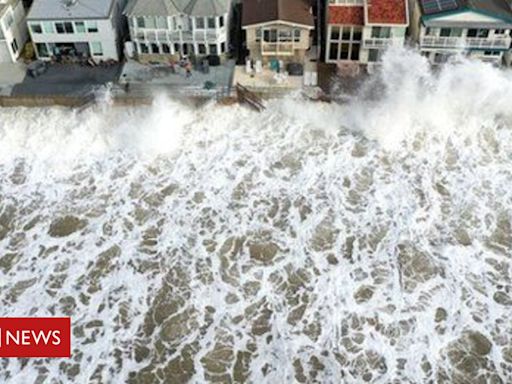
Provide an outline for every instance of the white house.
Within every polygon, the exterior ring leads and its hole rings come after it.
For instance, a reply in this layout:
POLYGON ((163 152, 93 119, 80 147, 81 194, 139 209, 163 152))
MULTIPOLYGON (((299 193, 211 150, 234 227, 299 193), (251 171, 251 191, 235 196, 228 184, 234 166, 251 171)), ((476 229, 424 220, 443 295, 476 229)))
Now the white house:
POLYGON ((462 54, 500 65, 505 55, 509 51, 511 44, 510 32, 512 28, 512 11, 508 0, 447 0, 440 2, 429 0, 415 0, 412 13, 411 34, 418 44, 421 51, 433 64, 444 63, 451 55, 462 54))
POLYGON ((25 11, 21 0, 0 0, 0 62, 15 62, 18 58, 27 40, 28 36, 25 17, 25 11))
POLYGON ((386 48, 392 45, 402 46, 405 41, 406 30, 409 24, 408 0, 330 0, 326 14, 327 18, 326 47, 326 63, 352 63, 367 64, 377 62, 386 48))
POLYGON ((173 56, 188 55, 198 57, 212 55, 225 56, 229 49, 229 26, 231 11, 231 0, 132 0, 127 7, 125 13, 128 19, 133 50, 141 61, 166 60, 173 56))
POLYGON ((27 19, 30 34, 35 48, 36 54, 39 59, 48 60, 52 57, 62 55, 68 55, 90 57, 97 61, 104 60, 119 60, 123 42, 123 20, 122 11, 125 5, 125 0, 35 0, 28 14, 27 19))

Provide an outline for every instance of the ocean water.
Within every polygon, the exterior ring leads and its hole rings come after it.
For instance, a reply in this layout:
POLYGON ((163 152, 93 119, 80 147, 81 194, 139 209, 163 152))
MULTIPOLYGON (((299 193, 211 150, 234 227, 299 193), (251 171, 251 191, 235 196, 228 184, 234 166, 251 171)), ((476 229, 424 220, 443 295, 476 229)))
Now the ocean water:
POLYGON ((403 51, 386 56, 380 73, 345 105, 309 102, 297 96, 269 102, 261 115, 242 106, 207 105, 198 110, 160 96, 150 108, 116 108, 105 104, 79 113, 62 109, 0 109, 0 316, 71 316, 73 328, 72 359, 0 359, 1 383, 458 383, 511 383, 512 371, 512 74, 481 63, 460 60, 434 72, 418 54, 403 51))

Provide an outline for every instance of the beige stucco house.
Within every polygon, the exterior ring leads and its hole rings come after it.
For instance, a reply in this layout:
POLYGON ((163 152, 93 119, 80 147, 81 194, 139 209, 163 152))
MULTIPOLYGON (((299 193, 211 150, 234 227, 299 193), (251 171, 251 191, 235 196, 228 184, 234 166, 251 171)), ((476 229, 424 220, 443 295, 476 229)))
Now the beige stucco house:
POLYGON ((251 60, 260 60, 265 63, 273 59, 289 62, 302 63, 311 44, 311 32, 314 28, 314 20, 308 0, 243 0, 242 27, 246 34, 246 43, 251 60))

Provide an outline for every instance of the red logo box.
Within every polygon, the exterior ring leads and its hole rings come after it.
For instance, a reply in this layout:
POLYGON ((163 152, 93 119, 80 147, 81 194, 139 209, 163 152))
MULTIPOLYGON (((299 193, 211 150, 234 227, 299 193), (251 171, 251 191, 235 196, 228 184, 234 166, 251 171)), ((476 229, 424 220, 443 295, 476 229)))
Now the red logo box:
POLYGON ((40 358, 45 357, 56 358, 71 357, 71 318, 0 318, 0 357, 11 357, 40 358))

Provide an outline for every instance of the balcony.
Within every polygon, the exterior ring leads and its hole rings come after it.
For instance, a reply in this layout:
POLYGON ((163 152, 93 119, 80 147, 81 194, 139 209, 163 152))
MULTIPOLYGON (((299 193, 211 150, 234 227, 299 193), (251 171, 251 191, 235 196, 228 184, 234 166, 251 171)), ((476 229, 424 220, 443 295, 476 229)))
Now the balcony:
POLYGON ((449 48, 472 49, 508 49, 511 44, 512 38, 508 36, 489 38, 449 37, 423 36, 420 40, 421 47, 449 48))
POLYGON ((293 55, 294 51, 294 44, 290 42, 288 43, 282 42, 278 42, 280 43, 262 43, 261 48, 262 55, 293 55))
POLYGON ((364 39, 363 40, 363 47, 369 49, 380 49, 385 48, 391 46, 402 46, 404 41, 403 39, 397 38, 366 38, 364 39))

